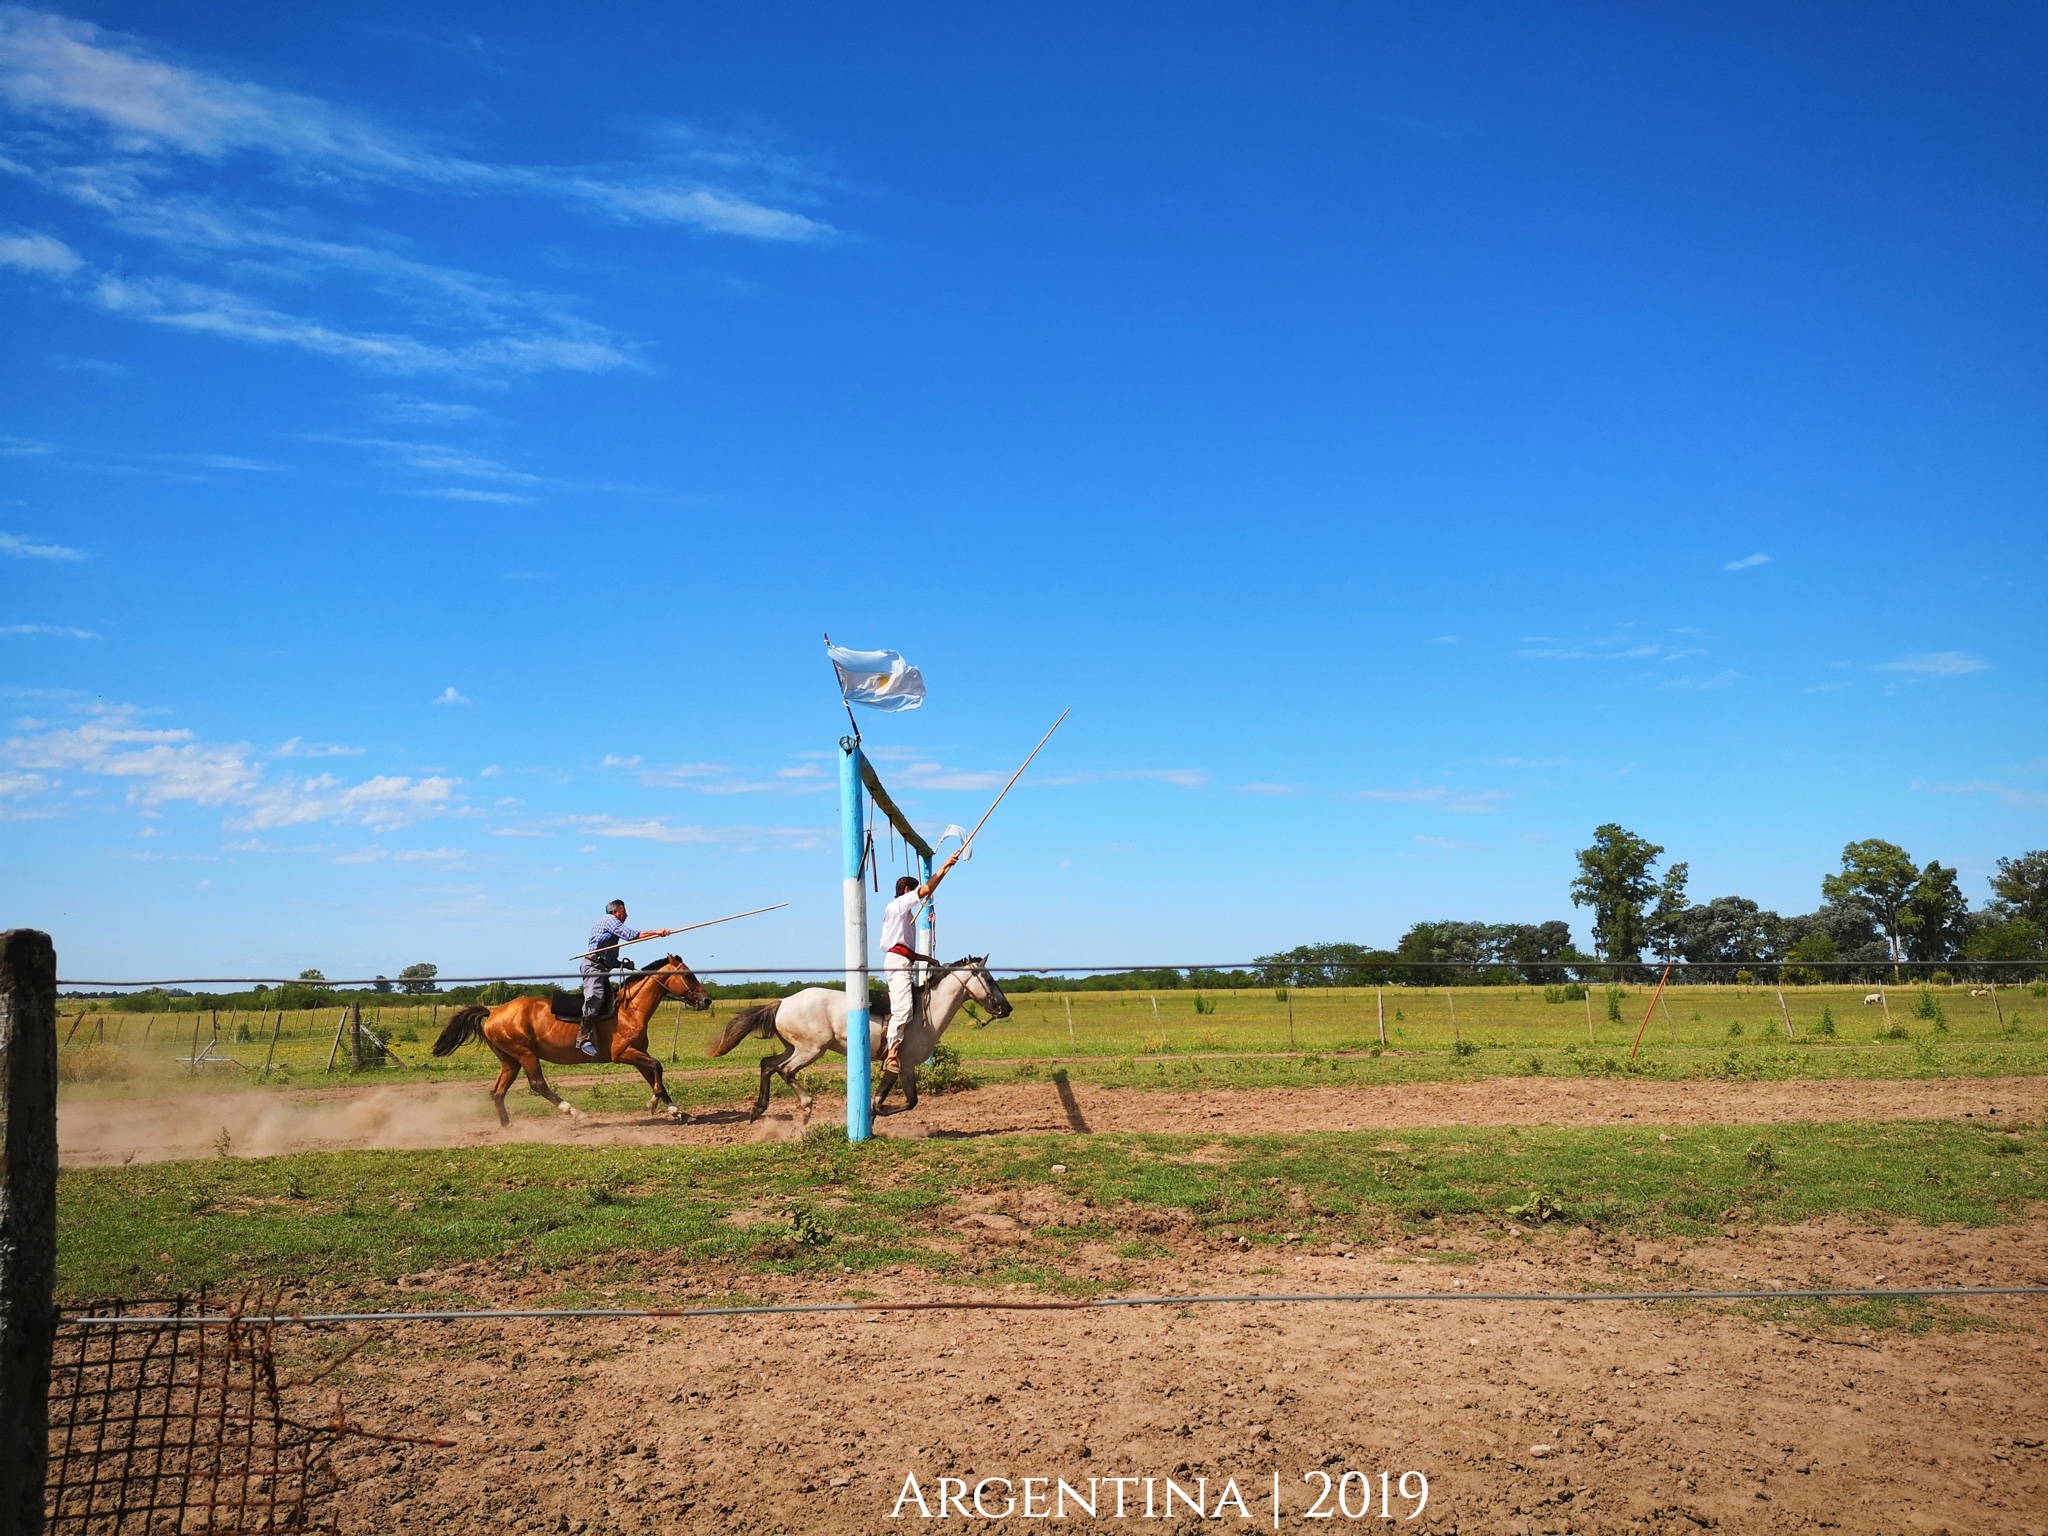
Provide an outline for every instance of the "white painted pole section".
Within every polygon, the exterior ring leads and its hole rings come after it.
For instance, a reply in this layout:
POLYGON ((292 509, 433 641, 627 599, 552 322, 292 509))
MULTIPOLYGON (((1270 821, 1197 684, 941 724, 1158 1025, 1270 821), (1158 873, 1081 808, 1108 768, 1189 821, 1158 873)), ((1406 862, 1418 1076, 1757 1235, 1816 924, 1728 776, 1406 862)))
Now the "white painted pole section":
POLYGON ((868 1001, 868 943, 866 890, 863 878, 864 820, 860 746, 854 737, 841 738, 841 772, 845 993, 847 1004, 847 1134, 850 1142, 868 1139, 872 1121, 871 1084, 872 1045, 868 1001))

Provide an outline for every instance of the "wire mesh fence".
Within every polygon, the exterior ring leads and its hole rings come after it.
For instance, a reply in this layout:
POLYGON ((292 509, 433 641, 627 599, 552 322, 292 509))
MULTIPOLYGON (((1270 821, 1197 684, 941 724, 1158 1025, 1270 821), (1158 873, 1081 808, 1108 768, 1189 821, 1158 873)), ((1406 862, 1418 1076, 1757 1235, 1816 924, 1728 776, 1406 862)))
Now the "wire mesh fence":
POLYGON ((346 1350, 303 1377, 282 1372, 277 1356, 275 1299, 247 1295, 228 1308, 202 1294, 169 1301, 96 1306, 89 1318, 62 1318, 58 1327, 49 1388, 50 1459, 46 1489, 46 1527, 52 1536, 150 1536, 154 1533, 206 1536, 333 1532, 327 1508, 339 1485, 331 1464, 334 1447, 347 1438, 441 1444, 371 1431, 347 1422, 338 1396, 324 1419, 316 1407, 322 1384, 354 1351, 346 1350))

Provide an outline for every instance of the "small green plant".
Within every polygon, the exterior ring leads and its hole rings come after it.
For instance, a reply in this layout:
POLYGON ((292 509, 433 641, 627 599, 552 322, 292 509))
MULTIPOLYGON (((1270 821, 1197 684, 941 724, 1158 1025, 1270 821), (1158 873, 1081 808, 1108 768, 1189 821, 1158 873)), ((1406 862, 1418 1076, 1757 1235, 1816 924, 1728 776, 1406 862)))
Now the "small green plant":
POLYGON ((1827 1038, 1835 1038, 1837 1034, 1837 1028, 1830 1006, 1824 1004, 1822 1014, 1812 1033, 1827 1038))
POLYGON ((1565 1203, 1551 1195, 1532 1189, 1526 1201, 1506 1208, 1505 1213, 1510 1219, 1538 1224, 1549 1221, 1559 1221, 1567 1219, 1569 1211, 1565 1203))
POLYGON ((1729 1038, 1741 1038, 1744 1033, 1744 1025, 1738 1020, 1732 1022, 1729 1026, 1727 1032, 1729 1038))
POLYGON ((919 1073, 918 1083, 921 1091, 940 1093, 967 1090, 977 1086, 958 1050, 941 1041, 934 1046, 931 1057, 919 1073))
POLYGON ((420 1037, 416 1026, 408 1025, 395 1037, 402 1043, 418 1043, 420 1037))
POLYGON ((1923 987, 1916 997, 1912 1010, 1912 1017, 1924 1020, 1946 1022, 1945 1011, 1930 989, 1923 987))
POLYGON ((286 1198, 293 1200, 304 1200, 308 1198, 308 1194, 299 1175, 295 1172, 288 1176, 284 1192, 286 1198))
POLYGON ((1944 969, 1939 969, 1932 973, 1931 980, 1932 984, 1945 987, 1954 985, 1954 979, 1953 974, 1944 969))
POLYGON ((963 1011, 976 1029, 986 1026, 987 1021, 974 1003, 970 1001, 963 1005, 963 1011))
POLYGON ((1404 1021, 1405 1015, 1402 1009, 1397 1006, 1394 1013, 1394 1018, 1396 1022, 1404 1021))
POLYGON ((1453 1055, 1459 1058, 1469 1058, 1479 1054, 1480 1048, 1476 1043, 1468 1039, 1459 1038, 1453 1045, 1453 1055))
POLYGON ((1609 1022, 1622 1022, 1621 998, 1622 994, 1618 988, 1611 987, 1606 990, 1606 1016, 1609 1022))
POLYGON ((623 1203, 624 1191, 619 1171, 613 1167, 606 1167, 587 1183, 586 1192, 591 1206, 606 1207, 623 1203))
POLYGON ((245 1020, 237 1022, 234 1035, 234 1039, 239 1043, 244 1043, 252 1041, 254 1037, 250 1023, 245 1020))
POLYGON ((1880 1040, 1901 1041, 1909 1038, 1909 1033, 1904 1024, 1895 1022, 1890 1027, 1879 1029, 1873 1038, 1880 1040))
POLYGON ((1746 1162, 1752 1171, 1758 1174, 1769 1174, 1777 1171, 1779 1166, 1774 1149, 1768 1141, 1759 1139, 1752 1142, 1745 1153, 1746 1162))
POLYGON ((1570 983, 1560 986, 1545 986, 1543 990, 1543 1001, 1548 1004, 1559 1004, 1583 1000, 1587 994, 1587 988, 1581 983, 1570 983))
POLYGON ((1737 971, 1736 980, 1738 985, 1746 987, 1756 984, 1753 972, 1745 969, 1737 971))
POLYGON ((216 1157, 226 1159, 232 1156, 233 1148, 233 1139, 230 1133, 226 1128, 222 1127, 213 1142, 216 1157))
POLYGON ((794 1240, 805 1247, 821 1247, 829 1245, 833 1239, 833 1234, 818 1212, 808 1205, 796 1204, 789 1209, 789 1220, 794 1240))
POLYGON ((1276 987, 1274 991, 1275 1000, 1283 1003, 1287 1001, 1289 996, 1288 989, 1284 987, 1276 987))
POLYGON ((1199 1015, 1212 1015, 1217 1012, 1218 1004, 1216 1000, 1206 998, 1204 995, 1197 993, 1193 999, 1194 1011, 1199 1015))
POLYGON ((1528 1069, 1531 1075, 1542 1075, 1545 1068, 1540 1057, 1532 1055, 1528 1060, 1528 1069))

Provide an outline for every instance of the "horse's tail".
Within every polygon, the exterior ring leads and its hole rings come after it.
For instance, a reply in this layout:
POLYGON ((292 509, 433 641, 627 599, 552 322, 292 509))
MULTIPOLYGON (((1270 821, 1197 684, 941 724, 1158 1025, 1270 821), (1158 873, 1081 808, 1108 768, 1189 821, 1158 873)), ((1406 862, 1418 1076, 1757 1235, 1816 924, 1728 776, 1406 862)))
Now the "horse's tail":
POLYGON ((431 1052, 434 1057, 445 1057, 451 1054, 469 1039, 482 1037, 482 1026, 490 1011, 482 1004, 472 1004, 457 1010, 451 1017, 432 1046, 431 1052))
POLYGON ((718 1040, 710 1047, 709 1054, 713 1056, 723 1056, 754 1034, 768 1039, 775 1035, 775 1020, 781 999, 776 999, 742 1011, 733 1017, 718 1040))

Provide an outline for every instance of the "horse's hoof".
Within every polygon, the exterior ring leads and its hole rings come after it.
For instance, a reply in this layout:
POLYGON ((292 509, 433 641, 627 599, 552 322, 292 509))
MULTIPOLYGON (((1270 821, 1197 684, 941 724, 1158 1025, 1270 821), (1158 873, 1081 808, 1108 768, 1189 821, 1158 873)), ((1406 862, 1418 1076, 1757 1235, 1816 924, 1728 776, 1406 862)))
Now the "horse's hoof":
POLYGON ((687 1115, 680 1107, 671 1104, 665 1112, 668 1119, 674 1122, 683 1123, 687 1122, 687 1115))
POLYGON ((579 1112, 572 1105, 567 1102, 563 1102, 557 1106, 559 1112, 573 1118, 578 1116, 579 1112))

